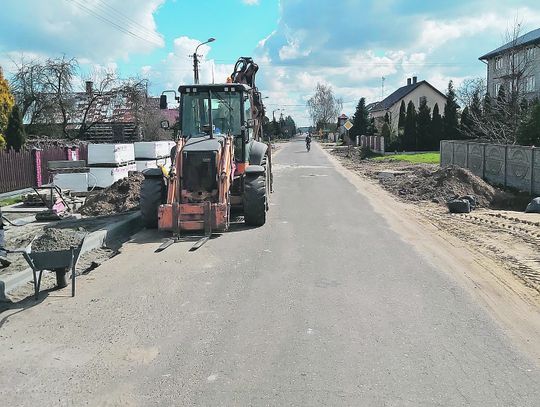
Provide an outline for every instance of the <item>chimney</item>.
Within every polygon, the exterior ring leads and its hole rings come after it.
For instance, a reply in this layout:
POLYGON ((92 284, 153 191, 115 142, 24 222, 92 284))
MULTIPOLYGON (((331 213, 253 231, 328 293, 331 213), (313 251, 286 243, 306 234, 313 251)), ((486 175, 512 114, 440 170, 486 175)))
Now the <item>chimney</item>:
POLYGON ((411 84, 411 78, 407 78, 407 86, 410 86, 411 84))
POLYGON ((413 76, 412 79, 412 83, 415 84, 417 83, 417 76, 413 76))
POLYGON ((85 82, 86 86, 86 94, 88 95, 92 95, 93 91, 93 82, 91 81, 87 81, 85 82))

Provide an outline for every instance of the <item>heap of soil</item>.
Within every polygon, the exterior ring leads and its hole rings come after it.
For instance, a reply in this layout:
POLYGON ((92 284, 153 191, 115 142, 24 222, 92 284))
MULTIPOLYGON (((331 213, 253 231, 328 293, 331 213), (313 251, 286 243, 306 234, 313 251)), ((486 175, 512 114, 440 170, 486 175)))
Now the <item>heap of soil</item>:
POLYGON ((32 242, 32 252, 43 252, 64 250, 68 250, 72 247, 76 247, 81 243, 82 237, 82 233, 83 232, 71 229, 63 229, 49 228, 39 237, 32 242))
POLYGON ((444 203, 449 200, 458 196, 469 195, 475 195, 480 206, 489 207, 494 200, 497 194, 497 190, 493 187, 467 169, 454 166, 433 170, 425 167, 412 166, 403 168, 407 173, 403 175, 399 175, 389 179, 382 179, 381 184, 386 188, 408 200, 417 201, 427 200, 440 203, 444 203))
POLYGON ((140 191, 144 176, 140 173, 131 173, 128 178, 122 179, 116 182, 109 187, 88 197, 84 205, 78 210, 82 214, 88 216, 110 215, 135 210, 139 208, 139 199, 140 191))

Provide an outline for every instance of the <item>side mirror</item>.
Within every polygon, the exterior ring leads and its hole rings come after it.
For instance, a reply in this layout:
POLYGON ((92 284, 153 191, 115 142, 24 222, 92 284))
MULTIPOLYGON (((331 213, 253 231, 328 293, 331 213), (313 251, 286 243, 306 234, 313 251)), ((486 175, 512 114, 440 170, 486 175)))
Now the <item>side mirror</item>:
POLYGON ((162 120, 160 123, 160 127, 165 130, 169 129, 170 128, 170 124, 168 120, 162 120))
POLYGON ((160 109, 167 109, 168 107, 167 99, 167 95, 163 94, 160 97, 160 109))

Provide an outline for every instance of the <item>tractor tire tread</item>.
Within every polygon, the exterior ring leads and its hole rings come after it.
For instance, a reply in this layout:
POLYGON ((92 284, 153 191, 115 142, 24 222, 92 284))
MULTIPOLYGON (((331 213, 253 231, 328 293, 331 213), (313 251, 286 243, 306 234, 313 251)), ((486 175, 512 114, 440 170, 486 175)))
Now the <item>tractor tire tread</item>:
POLYGON ((155 229, 158 225, 158 210, 161 203, 162 203, 164 190, 164 183, 162 178, 154 177, 149 177, 144 179, 141 186, 140 199, 140 209, 143 222, 146 228, 155 229))
POLYGON ((251 226, 261 226, 265 224, 266 220, 266 195, 267 191, 266 184, 266 174, 258 175, 246 176, 244 187, 244 194, 243 198, 244 208, 244 217, 245 223, 251 226))

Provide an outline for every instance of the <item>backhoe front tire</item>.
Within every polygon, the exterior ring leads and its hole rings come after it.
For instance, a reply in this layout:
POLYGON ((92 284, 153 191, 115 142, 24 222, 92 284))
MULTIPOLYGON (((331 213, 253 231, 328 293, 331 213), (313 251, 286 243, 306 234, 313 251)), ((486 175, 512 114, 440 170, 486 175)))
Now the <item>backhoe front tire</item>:
POLYGON ((165 185, 162 177, 145 177, 141 185, 140 200, 140 208, 141 214, 145 227, 150 229, 157 228, 158 224, 158 207, 162 204, 165 191, 165 185))
POLYGON ((243 207, 244 207, 244 219, 246 224, 252 226, 260 226, 264 225, 266 220, 267 198, 266 173, 262 174, 256 175, 246 175, 244 182, 243 207))

